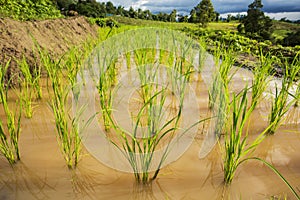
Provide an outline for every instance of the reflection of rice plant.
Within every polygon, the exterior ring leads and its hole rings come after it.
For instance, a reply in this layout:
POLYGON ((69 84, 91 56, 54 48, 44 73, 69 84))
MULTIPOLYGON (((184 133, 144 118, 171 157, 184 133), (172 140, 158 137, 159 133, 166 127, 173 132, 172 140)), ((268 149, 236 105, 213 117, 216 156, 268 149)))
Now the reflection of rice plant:
POLYGON ((79 128, 78 121, 84 109, 85 108, 80 108, 72 117, 70 114, 70 109, 68 106, 68 97, 70 89, 69 86, 65 86, 63 82, 63 75, 62 68, 60 65, 61 60, 57 61, 53 61, 50 56, 50 55, 44 52, 40 51, 41 59, 43 64, 46 69, 51 82, 52 83, 53 97, 50 104, 52 110, 54 114, 58 141, 65 160, 66 160, 67 166, 70 168, 76 167, 77 163, 78 163, 81 150, 81 142, 80 133, 84 127, 79 128))
POLYGON ((23 75, 23 79, 21 81, 21 91, 22 89, 21 97, 23 106, 25 110, 25 117, 30 118, 31 118, 33 113, 33 109, 32 105, 33 97, 35 94, 39 100, 42 96, 41 88, 39 84, 40 79, 41 75, 41 72, 39 67, 33 67, 35 68, 31 71, 25 57, 23 57, 22 60, 18 61, 18 64, 21 71, 23 75))
POLYGON ((234 96, 231 105, 231 109, 232 113, 231 117, 231 121, 228 121, 228 131, 225 132, 224 145, 224 155, 223 159, 224 163, 223 170, 224 168, 224 180, 226 184, 230 184, 234 177, 237 169, 239 165, 245 161, 247 156, 256 149, 257 145, 263 141, 265 134, 267 130, 266 130, 256 137, 256 138, 252 143, 248 144, 246 139, 248 138, 247 134, 243 135, 243 131, 245 124, 253 110, 253 107, 247 108, 248 103, 247 102, 247 94, 248 88, 246 88, 239 94, 234 96))
POLYGON ((19 144, 19 140, 21 121, 22 104, 20 100, 18 103, 16 112, 18 112, 18 115, 14 113, 9 109, 7 99, 8 86, 5 85, 4 77, 5 75, 10 62, 7 62, 6 66, 0 66, 0 97, 5 114, 6 117, 7 129, 5 129, 1 120, 0 121, 0 150, 2 154, 3 154, 10 164, 12 164, 16 162, 16 160, 20 160, 19 144))
POLYGON ((270 55, 266 55, 266 56, 261 53, 259 59, 260 57, 260 63, 259 65, 255 67, 254 72, 253 70, 254 77, 252 81, 252 91, 251 106, 257 107, 256 106, 259 102, 261 98, 263 93, 266 89, 268 84, 268 79, 271 68, 274 61, 271 57, 270 55))
POLYGON ((285 72, 281 82, 281 88, 279 92, 279 90, 277 86, 276 85, 274 99, 272 103, 271 111, 269 115, 269 122, 270 126, 271 124, 273 125, 269 127, 268 132, 270 134, 274 134, 277 129, 280 125, 281 124, 285 114, 287 113, 290 107, 294 104, 295 100, 295 99, 289 101, 288 97, 291 95, 290 90, 294 83, 294 81, 300 70, 300 65, 298 60, 297 62, 293 62, 290 66, 286 62, 285 65, 285 72))

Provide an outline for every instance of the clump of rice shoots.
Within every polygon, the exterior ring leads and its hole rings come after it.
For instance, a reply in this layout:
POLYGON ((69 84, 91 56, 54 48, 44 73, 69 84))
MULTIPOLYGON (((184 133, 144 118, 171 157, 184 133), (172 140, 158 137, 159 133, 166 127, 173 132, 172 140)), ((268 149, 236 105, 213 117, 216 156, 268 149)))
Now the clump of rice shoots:
POLYGON ((251 106, 253 106, 255 108, 260 101, 264 92, 266 89, 269 82, 268 80, 271 69, 275 61, 274 58, 272 58, 270 54, 264 55, 261 51, 259 59, 260 60, 259 65, 256 66, 253 71, 254 77, 252 81, 252 88, 251 86, 252 91, 251 102, 251 106))
POLYGON ((253 142, 249 143, 248 141, 248 137, 247 133, 244 133, 244 128, 246 123, 254 108, 252 107, 248 108, 248 104, 247 95, 248 89, 247 87, 239 94, 233 95, 233 99, 230 105, 230 109, 232 113, 230 114, 231 118, 227 122, 227 126, 228 130, 225 133, 224 137, 223 158, 224 181, 226 184, 230 184, 235 176, 236 171, 239 165, 248 159, 250 155, 257 147, 263 140, 267 131, 267 129, 257 136, 253 142))
POLYGON ((286 61, 284 64, 285 68, 283 77, 281 81, 281 86, 280 90, 276 84, 274 98, 272 102, 271 111, 268 117, 269 119, 269 123, 270 127, 268 129, 268 133, 270 134, 274 134, 279 126, 280 126, 285 117, 285 115, 289 110, 291 106, 295 103, 296 99, 289 100, 289 96, 293 96, 290 92, 296 78, 300 71, 300 66, 299 57, 298 59, 299 54, 297 54, 293 61, 290 65, 286 61))
POLYGON ((10 61, 8 61, 5 66, 0 66, 0 99, 2 103, 3 104, 1 104, 5 113, 6 121, 6 128, 4 128, 3 122, 4 121, 0 120, 0 151, 2 154, 8 161, 11 164, 15 163, 18 160, 20 160, 19 142, 19 138, 21 130, 21 122, 22 104, 20 100, 16 102, 16 111, 14 112, 9 108, 7 100, 8 87, 5 83, 5 81, 4 77, 8 68, 10 61))
POLYGON ((24 111, 26 119, 27 118, 32 118, 33 112, 33 102, 34 96, 37 100, 42 98, 42 89, 40 85, 41 72, 41 68, 37 66, 33 66, 31 67, 28 63, 24 55, 22 59, 17 61, 18 65, 19 68, 22 74, 22 77, 20 77, 21 93, 20 97, 22 101, 24 111))
POLYGON ((71 81, 67 84, 63 82, 64 78, 63 73, 63 68, 60 60, 56 61, 52 60, 49 54, 42 51, 40 51, 41 57, 42 62, 46 70, 52 84, 53 97, 50 102, 50 106, 53 112, 54 116, 57 133, 57 140, 64 158, 68 167, 71 169, 76 167, 79 161, 81 152, 81 141, 80 132, 84 129, 79 127, 79 119, 84 109, 83 107, 79 109, 72 117, 71 113, 71 108, 68 101, 69 93, 72 87, 70 84, 72 83, 71 81))

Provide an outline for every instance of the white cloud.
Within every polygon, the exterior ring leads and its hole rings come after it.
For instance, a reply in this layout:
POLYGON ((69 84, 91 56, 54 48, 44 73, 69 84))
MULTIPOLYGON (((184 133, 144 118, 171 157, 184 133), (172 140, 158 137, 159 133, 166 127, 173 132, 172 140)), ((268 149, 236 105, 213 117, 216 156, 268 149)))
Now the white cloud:
MULTIPOLYGON (((202 0, 130 0, 126 1, 120 0, 110 0, 115 5, 121 5, 128 9, 131 6, 136 9, 140 8, 144 10, 148 9, 155 13, 160 12, 171 12, 174 8, 180 13, 189 13, 190 10, 198 4, 202 0)), ((292 20, 296 19, 300 19, 300 0, 262 0, 263 6, 264 4, 263 11, 270 13, 281 13, 280 16, 286 14, 286 17, 292 20), (297 12, 293 14, 287 14, 287 12, 297 12)), ((254 1, 252 0, 211 0, 213 4, 216 11, 220 13, 240 12, 244 12, 248 10, 248 5, 254 1)), ((99 0, 97 0, 101 2, 105 2, 109 0, 99 0)), ((278 14, 275 18, 277 18, 278 14)))
MULTIPOLYGON (((273 13, 269 13, 265 12, 265 15, 271 17, 269 18, 279 20, 285 17, 290 20, 299 20, 300 18, 300 12, 285 12, 273 13)), ((247 15, 247 12, 232 12, 228 13, 225 13, 220 15, 220 17, 225 18, 227 18, 228 14, 233 15, 231 16, 236 16, 238 14, 243 15, 247 15)))

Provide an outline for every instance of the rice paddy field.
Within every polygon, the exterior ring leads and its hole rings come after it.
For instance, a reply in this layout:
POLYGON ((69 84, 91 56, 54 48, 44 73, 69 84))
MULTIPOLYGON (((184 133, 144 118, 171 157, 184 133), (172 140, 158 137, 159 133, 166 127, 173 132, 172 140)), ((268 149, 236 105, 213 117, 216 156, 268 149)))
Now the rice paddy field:
POLYGON ((300 72, 299 52, 292 62, 282 63, 284 71, 283 77, 274 77, 271 72, 272 65, 279 62, 267 54, 261 54, 256 68, 252 71, 236 65, 236 52, 229 46, 220 46, 208 54, 204 41, 194 39, 181 32, 163 28, 125 28, 110 36, 112 30, 103 29, 102 37, 94 41, 89 41, 80 49, 74 48, 58 59, 53 59, 50 54, 37 45, 40 61, 40 68, 30 69, 25 60, 18 61, 22 74, 19 87, 8 88, 4 78, 9 63, 5 66, 1 66, 0 79, 0 141, 0 199, 299 199, 300 189, 300 106, 300 87, 297 78, 300 72))

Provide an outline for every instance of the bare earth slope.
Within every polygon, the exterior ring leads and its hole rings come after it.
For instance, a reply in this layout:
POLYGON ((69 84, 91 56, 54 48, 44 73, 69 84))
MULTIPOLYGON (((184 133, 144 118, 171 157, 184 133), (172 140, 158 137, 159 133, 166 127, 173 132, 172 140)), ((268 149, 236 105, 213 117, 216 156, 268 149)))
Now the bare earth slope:
POLYGON ((10 78, 13 73, 18 73, 17 65, 15 60, 21 58, 24 54, 30 65, 34 65, 34 58, 37 54, 34 45, 34 39, 43 48, 47 49, 51 55, 56 56, 63 55, 71 46, 78 45, 89 37, 95 37, 97 34, 97 26, 90 25, 84 17, 75 17, 71 18, 39 21, 27 21, 25 22, 17 21, 7 18, 0 18, 0 64, 3 66, 11 58, 10 66, 7 74, 7 78, 10 78))

